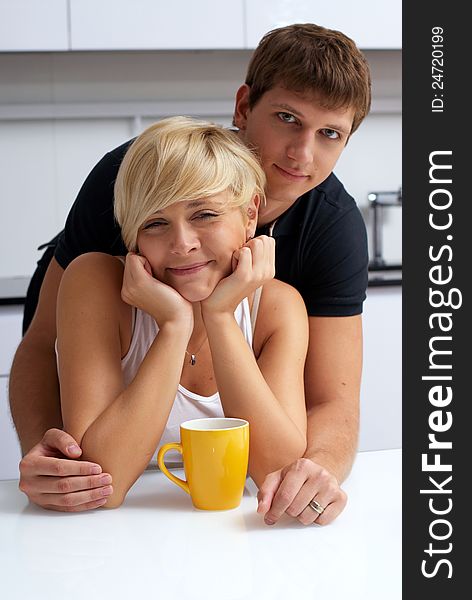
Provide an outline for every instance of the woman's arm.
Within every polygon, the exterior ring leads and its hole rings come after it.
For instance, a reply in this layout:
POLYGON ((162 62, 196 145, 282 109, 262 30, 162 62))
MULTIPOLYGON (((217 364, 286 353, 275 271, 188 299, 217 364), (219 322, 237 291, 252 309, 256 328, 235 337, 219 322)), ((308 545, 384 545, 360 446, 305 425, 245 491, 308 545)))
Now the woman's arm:
MULTIPOLYGON (((201 304, 212 355, 214 371, 225 415, 247 419, 250 424, 250 451, 249 472, 259 486, 268 473, 282 467, 303 455, 306 448, 306 412, 304 398, 303 374, 308 341, 308 319, 303 301, 296 290, 281 282, 274 280, 264 284, 256 330, 255 346, 258 355, 257 359, 246 341, 229 308, 232 303, 223 304, 221 295, 219 302, 209 299, 201 304)), ((257 256, 258 250, 252 247, 253 257, 257 256)), ((251 244, 259 243, 254 240, 251 244)))
MULTIPOLYGON (((131 309, 121 298, 123 267, 117 259, 103 254, 94 253, 78 257, 65 271, 59 290, 57 316, 59 371, 64 428, 77 440, 83 450, 82 458, 98 462, 113 478, 113 494, 105 505, 112 508, 121 504, 128 490, 143 471, 157 446, 172 406, 180 377, 185 349, 192 329, 185 320, 168 318, 162 322, 159 333, 150 348, 133 381, 125 389, 121 370, 122 338, 126 325, 131 319, 131 309)), ((145 285, 156 285, 150 276, 145 285)))

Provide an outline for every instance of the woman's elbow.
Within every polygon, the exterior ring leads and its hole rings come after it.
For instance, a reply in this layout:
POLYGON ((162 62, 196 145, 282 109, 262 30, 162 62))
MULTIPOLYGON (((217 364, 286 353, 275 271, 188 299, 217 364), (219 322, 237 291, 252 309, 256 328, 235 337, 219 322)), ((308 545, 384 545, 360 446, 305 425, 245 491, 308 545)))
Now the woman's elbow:
POLYGON ((295 440, 292 446, 286 451, 281 459, 283 463, 283 467, 287 466, 295 462, 299 459, 303 457, 306 451, 307 444, 305 439, 295 440))
POLYGON ((270 454, 264 456, 260 456, 258 460, 249 461, 252 462, 253 471, 257 471, 259 475, 258 480, 263 472, 264 477, 270 473, 271 473, 288 466, 304 456, 306 449, 306 440, 302 437, 293 440, 283 448, 276 452, 270 452, 270 454))
POLYGON ((297 435, 285 449, 282 456, 280 456, 279 461, 283 462, 284 467, 292 463, 305 455, 307 444, 305 436, 297 435))
POLYGON ((119 508, 123 503, 126 496, 126 494, 120 494, 116 492, 113 492, 109 497, 108 495, 106 502, 99 508, 112 509, 119 508))
POLYGON ((307 449, 307 440, 306 435, 302 436, 300 435, 297 452, 297 458, 303 457, 304 456, 307 449))

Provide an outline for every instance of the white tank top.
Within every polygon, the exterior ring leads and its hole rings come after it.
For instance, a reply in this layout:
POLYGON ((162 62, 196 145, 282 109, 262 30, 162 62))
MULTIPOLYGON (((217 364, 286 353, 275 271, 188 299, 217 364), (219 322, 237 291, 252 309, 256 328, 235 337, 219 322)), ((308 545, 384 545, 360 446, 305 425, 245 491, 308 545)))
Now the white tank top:
MULTIPOLYGON (((180 424, 186 420, 211 417, 223 417, 224 413, 218 392, 210 396, 202 396, 191 391, 179 384, 176 396, 169 417, 158 446, 148 468, 155 468, 157 452, 162 445, 171 442, 180 442, 180 424)), ((154 318, 142 310, 135 308, 133 312, 133 332, 129 350, 121 362, 125 386, 129 385, 136 375, 138 369, 156 336, 159 330, 154 318)), ((251 314, 247 297, 237 306, 234 316, 250 348, 253 349, 253 336, 261 289, 256 291, 251 314)), ((166 464, 177 466, 181 464, 181 455, 174 451, 169 451, 166 455, 166 464)))

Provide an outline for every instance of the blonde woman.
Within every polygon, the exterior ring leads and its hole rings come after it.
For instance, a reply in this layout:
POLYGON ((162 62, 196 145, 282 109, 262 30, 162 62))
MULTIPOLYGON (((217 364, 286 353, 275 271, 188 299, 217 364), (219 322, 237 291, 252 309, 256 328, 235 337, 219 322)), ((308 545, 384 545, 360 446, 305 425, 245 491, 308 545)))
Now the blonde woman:
POLYGON ((254 156, 232 132, 211 124, 176 116, 147 128, 131 145, 121 165, 115 185, 115 214, 129 252, 126 259, 93 252, 76 258, 65 271, 59 291, 57 314, 57 350, 64 429, 76 439, 83 451, 82 460, 100 463, 111 484, 86 506, 118 507, 135 481, 146 468, 162 444, 178 438, 178 426, 184 420, 206 416, 228 416, 248 419, 251 427, 249 473, 259 486, 267 474, 302 456, 306 446, 306 414, 304 401, 303 372, 308 340, 307 313, 302 299, 294 288, 274 279, 274 240, 266 235, 254 238, 258 206, 264 192, 264 174, 254 156))

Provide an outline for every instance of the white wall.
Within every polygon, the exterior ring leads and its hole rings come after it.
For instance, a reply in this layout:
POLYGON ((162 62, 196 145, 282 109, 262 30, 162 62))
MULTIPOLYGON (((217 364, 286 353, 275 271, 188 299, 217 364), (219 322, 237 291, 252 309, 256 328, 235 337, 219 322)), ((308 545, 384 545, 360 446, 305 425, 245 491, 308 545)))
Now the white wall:
MULTIPOLYGON (((234 93, 243 80, 251 51, 232 51, 42 53, 0 54, 0 256, 4 257, 0 264, 0 277, 30 275, 39 256, 35 248, 62 228, 67 212, 89 170, 105 152, 129 138, 155 119, 171 113, 194 114, 230 125, 234 93)), ((401 51, 366 51, 372 69, 374 98, 372 112, 350 141, 336 171, 362 208, 367 206, 368 191, 396 190, 401 184, 401 51)), ((401 259, 401 210, 391 209, 386 213, 384 252, 386 259, 394 261, 401 259)), ((366 209, 365 214, 368 225, 370 220, 366 209)))

